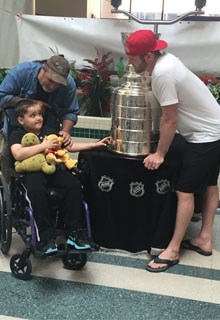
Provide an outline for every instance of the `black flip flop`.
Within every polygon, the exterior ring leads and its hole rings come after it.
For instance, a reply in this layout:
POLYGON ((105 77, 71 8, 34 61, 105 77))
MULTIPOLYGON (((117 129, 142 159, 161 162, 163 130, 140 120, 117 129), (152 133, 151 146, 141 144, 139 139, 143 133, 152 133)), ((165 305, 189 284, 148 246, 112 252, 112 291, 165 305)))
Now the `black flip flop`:
POLYGON ((183 240, 181 244, 181 248, 194 251, 204 256, 210 256, 212 255, 212 251, 205 251, 199 247, 195 245, 194 245, 189 241, 191 240, 183 240))
POLYGON ((146 270, 150 272, 154 272, 156 273, 163 272, 167 270, 171 267, 179 263, 179 259, 175 260, 162 259, 158 257, 156 257, 151 260, 152 261, 154 261, 154 263, 159 264, 166 264, 166 266, 159 268, 153 268, 148 265, 146 266, 146 270))

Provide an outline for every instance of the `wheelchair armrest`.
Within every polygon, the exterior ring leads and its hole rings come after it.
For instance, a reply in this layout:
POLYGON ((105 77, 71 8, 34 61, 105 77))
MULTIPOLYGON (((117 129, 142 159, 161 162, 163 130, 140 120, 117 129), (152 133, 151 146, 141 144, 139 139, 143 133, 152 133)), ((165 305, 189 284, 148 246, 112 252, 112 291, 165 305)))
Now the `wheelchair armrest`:
POLYGON ((76 167, 74 167, 71 169, 73 173, 74 174, 78 176, 82 175, 83 173, 83 171, 76 167))
POLYGON ((76 177, 80 182, 82 186, 84 186, 86 182, 86 173, 77 167, 73 167, 75 168, 71 169, 73 175, 77 176, 76 177))
POLYGON ((16 172, 14 168, 9 168, 9 170, 11 177, 15 178, 16 179, 22 179, 24 175, 16 172))

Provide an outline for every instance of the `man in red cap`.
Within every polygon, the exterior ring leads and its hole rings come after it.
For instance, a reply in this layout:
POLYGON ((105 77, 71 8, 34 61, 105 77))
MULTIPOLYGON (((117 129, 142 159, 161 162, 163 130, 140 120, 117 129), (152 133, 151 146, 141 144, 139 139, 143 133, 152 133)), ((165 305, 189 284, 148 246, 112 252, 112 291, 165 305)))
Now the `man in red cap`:
POLYGON ((220 156, 220 107, 204 83, 195 75, 176 57, 168 53, 160 53, 168 46, 165 41, 157 39, 154 33, 150 30, 140 30, 130 34, 125 43, 125 51, 136 72, 141 73, 147 70, 151 77, 152 90, 160 104, 162 109, 162 114, 160 126, 160 137, 156 152, 149 155, 143 161, 145 167, 150 170, 157 170, 163 162, 177 131, 187 141, 184 150, 181 168, 176 185, 176 191, 178 199, 178 203, 175 230, 172 238, 167 248, 157 257, 152 259, 146 268, 150 272, 162 272, 178 263, 180 247, 194 251, 205 256, 210 256, 212 252, 212 232, 214 219, 218 203, 218 193, 217 180, 219 172, 220 156), (182 241, 194 211, 194 192, 205 192, 202 215, 203 219, 202 227, 198 236, 190 240, 182 241))

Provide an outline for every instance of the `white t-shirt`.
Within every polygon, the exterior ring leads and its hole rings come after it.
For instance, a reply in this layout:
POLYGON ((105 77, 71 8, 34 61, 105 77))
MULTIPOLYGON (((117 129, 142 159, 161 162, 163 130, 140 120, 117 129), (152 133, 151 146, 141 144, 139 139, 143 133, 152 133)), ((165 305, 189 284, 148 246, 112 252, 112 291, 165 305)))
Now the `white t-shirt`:
POLYGON ((210 142, 215 141, 220 139, 220 106, 215 99, 209 90, 199 78, 194 74, 176 57, 169 53, 165 53, 160 57, 158 59, 152 73, 152 90, 161 106, 165 106, 174 104, 178 104, 178 116, 177 131, 189 142, 195 143, 210 142))

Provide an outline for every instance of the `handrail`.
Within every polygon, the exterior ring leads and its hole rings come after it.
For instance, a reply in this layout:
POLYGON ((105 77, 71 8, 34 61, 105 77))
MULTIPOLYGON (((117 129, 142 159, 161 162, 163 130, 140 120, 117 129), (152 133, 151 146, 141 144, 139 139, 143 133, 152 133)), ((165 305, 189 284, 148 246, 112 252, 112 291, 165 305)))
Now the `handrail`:
POLYGON ((158 24, 164 25, 168 25, 173 24, 184 19, 185 18, 189 16, 196 15, 201 15, 205 13, 204 11, 198 10, 194 11, 190 11, 172 20, 146 20, 141 20, 136 17, 128 12, 123 10, 119 10, 113 9, 112 8, 111 13, 122 13, 126 15, 137 22, 141 24, 153 24, 160 25, 158 24))
POLYGON ((158 25, 170 25, 176 23, 176 22, 181 21, 185 18, 189 16, 196 16, 204 14, 205 12, 200 10, 192 11, 190 11, 172 20, 146 20, 141 20, 136 17, 128 12, 123 10, 113 9, 112 8, 111 13, 122 13, 128 16, 128 17, 141 24, 153 24, 154 26, 154 31, 157 36, 159 36, 158 31, 158 25))

